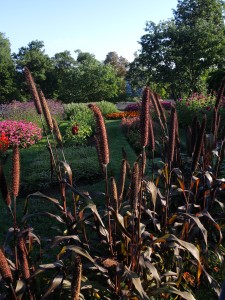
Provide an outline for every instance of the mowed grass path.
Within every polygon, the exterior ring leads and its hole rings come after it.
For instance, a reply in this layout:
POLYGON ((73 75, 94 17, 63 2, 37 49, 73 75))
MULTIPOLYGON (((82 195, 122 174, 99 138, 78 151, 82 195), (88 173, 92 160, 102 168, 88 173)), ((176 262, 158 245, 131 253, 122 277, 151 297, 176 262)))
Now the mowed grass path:
MULTIPOLYGON (((42 139, 42 141, 28 149, 22 149, 21 170, 22 168, 21 185, 32 185, 32 191, 40 191, 49 196, 53 196, 59 200, 60 198, 59 189, 51 186, 50 181, 49 159, 49 155, 46 149, 45 139, 42 139), (41 170, 41 164, 45 161, 48 166, 46 170, 41 170), (40 179, 43 175, 43 191, 41 188, 40 183, 40 179), (39 176, 39 186, 35 187, 35 182, 39 176)), ((121 120, 106 120, 106 128, 108 136, 109 148, 110 152, 109 177, 113 176, 118 179, 122 157, 122 146, 126 150, 128 159, 131 165, 132 165, 136 158, 136 154, 128 143, 124 135, 120 126, 121 120)), ((0 241, 0 247, 5 237, 8 228, 12 226, 12 219, 0 193, 0 209, 1 213, 0 226, 1 230, 0 241)), ((77 185, 78 189, 82 191, 101 192, 105 192, 105 181, 103 178, 98 181, 82 184, 82 182, 77 185)), ((31 204, 31 210, 36 212, 46 210, 55 213, 55 208, 51 205, 42 201, 33 200, 31 204)), ((29 193, 18 196, 17 203, 18 221, 23 213, 23 209, 26 197, 29 193)), ((9 181, 11 181, 10 170, 11 172, 11 153, 5 166, 4 164, 4 169, 9 181)), ((34 222, 37 224, 32 224, 34 228, 41 227, 38 229, 43 230, 43 222, 34 222)), ((101 198, 94 199, 97 205, 104 205, 101 198)), ((45 227, 53 225, 45 218, 45 227)), ((88 161, 86 166, 88 169, 88 161)), ((73 159, 76 159, 75 154, 73 159)))

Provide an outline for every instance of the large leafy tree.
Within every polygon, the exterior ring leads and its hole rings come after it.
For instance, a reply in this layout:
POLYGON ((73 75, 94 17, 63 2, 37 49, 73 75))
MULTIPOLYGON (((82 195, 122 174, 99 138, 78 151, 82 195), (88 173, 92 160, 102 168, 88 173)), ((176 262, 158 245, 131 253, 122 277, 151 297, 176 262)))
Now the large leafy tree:
POLYGON ((128 60, 122 56, 119 56, 116 52, 112 51, 107 54, 105 59, 104 62, 105 64, 109 64, 114 68, 117 73, 118 76, 121 77, 125 77, 127 72, 127 67, 128 69, 129 64, 128 60))
POLYGON ((105 61, 104 59, 104 64, 112 66, 116 73, 118 77, 120 77, 122 85, 121 86, 121 92, 120 99, 123 100, 121 99, 125 100, 126 96, 126 87, 127 83, 126 80, 126 76, 129 64, 128 60, 122 56, 119 56, 116 52, 112 51, 114 52, 109 52, 106 56, 105 61))
POLYGON ((119 94, 121 89, 121 79, 117 75, 115 71, 111 65, 105 65, 97 60, 94 55, 87 52, 83 52, 79 50, 76 50, 77 56, 74 67, 67 69, 67 73, 65 79, 61 83, 59 90, 59 98, 66 102, 88 102, 105 100, 109 100, 113 101, 119 94))
POLYGON ((13 53, 13 57, 16 65, 17 73, 17 83, 20 88, 23 97, 27 98, 28 95, 26 85, 24 85, 24 77, 22 71, 26 65, 32 73, 36 83, 41 87, 47 97, 51 96, 53 94, 55 87, 53 83, 54 81, 52 76, 53 66, 52 62, 49 56, 45 54, 44 43, 41 41, 36 40, 31 42, 25 47, 21 47, 17 53, 13 53))
POLYGON ((10 43, 3 33, 0 33, 0 102, 7 102, 13 99, 16 95, 16 89, 14 80, 15 74, 15 69, 13 61, 11 57, 11 54, 10 43))
POLYGON ((223 15, 224 11, 224 5, 222 1, 218 0, 179 0, 176 11, 174 9, 174 16, 171 20, 163 21, 158 24, 151 22, 147 22, 145 30, 146 34, 142 36, 140 41, 141 49, 140 53, 130 67, 130 71, 129 75, 134 81, 135 77, 142 83, 157 82, 163 85, 176 95, 202 90, 204 88, 207 76, 209 72, 220 67, 224 64, 225 46, 225 28, 223 15))

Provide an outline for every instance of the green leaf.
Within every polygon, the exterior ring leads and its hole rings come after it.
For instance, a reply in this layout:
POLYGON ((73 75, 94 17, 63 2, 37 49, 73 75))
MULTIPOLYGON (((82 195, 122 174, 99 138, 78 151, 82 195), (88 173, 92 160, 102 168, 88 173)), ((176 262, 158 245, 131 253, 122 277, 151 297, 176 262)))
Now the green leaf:
POLYGON ((132 237, 130 233, 128 232, 124 226, 124 220, 123 216, 118 213, 116 213, 114 209, 111 207, 109 208, 112 214, 112 216, 122 233, 129 239, 133 238, 132 237))
POLYGON ((61 161, 59 162, 61 167, 63 167, 63 168, 66 174, 67 172, 69 179, 70 186, 71 184, 72 186, 72 172, 71 168, 69 164, 63 161, 61 161))
POLYGON ((150 290, 148 294, 152 296, 159 295, 163 293, 175 294, 180 296, 183 298, 181 299, 192 300, 196 300, 192 294, 190 293, 181 291, 172 286, 166 286, 162 287, 162 286, 159 288, 150 290))
POLYGON ((149 298, 145 291, 144 291, 140 278, 136 273, 131 271, 125 266, 125 269, 124 276, 130 278, 128 279, 132 280, 132 282, 135 288, 139 295, 140 295, 141 299, 145 300, 149 300, 149 298))
POLYGON ((26 214, 24 217, 23 215, 22 222, 26 222, 29 219, 34 217, 43 216, 47 216, 55 219, 61 223, 65 224, 65 223, 61 217, 57 215, 47 212, 39 212, 41 213, 26 214))
POLYGON ((50 197, 49 197, 45 195, 40 192, 36 192, 36 193, 31 194, 27 196, 25 203, 24 210, 24 214, 26 214, 27 213, 28 205, 29 200, 34 199, 44 200, 48 201, 52 203, 61 211, 63 211, 63 207, 60 205, 58 200, 54 198, 50 197))
POLYGON ((60 285, 61 285, 64 277, 62 274, 60 274, 56 276, 50 284, 47 289, 47 290, 41 298, 41 300, 45 299, 52 291, 60 285))

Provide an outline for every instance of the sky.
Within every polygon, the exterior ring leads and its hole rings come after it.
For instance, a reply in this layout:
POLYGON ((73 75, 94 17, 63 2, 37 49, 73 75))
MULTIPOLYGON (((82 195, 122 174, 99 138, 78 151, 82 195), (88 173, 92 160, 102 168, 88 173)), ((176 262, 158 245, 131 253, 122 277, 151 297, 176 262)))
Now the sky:
POLYGON ((145 33, 144 29, 147 20, 157 23, 161 20, 166 20, 173 17, 172 9, 176 9, 177 4, 177 0, 35 0, 0 0, 1 13, 0 22, 0 32, 5 34, 5 37, 9 39, 11 46, 11 52, 17 53, 19 48, 27 46, 31 41, 38 40, 44 42, 45 53, 51 57, 55 54, 66 50, 70 51, 71 55, 75 57, 74 51, 79 49, 83 52, 89 52, 95 55, 96 59, 103 61, 108 53, 114 51, 120 56, 124 57, 131 62, 134 58, 134 54, 140 47, 138 42, 145 33))

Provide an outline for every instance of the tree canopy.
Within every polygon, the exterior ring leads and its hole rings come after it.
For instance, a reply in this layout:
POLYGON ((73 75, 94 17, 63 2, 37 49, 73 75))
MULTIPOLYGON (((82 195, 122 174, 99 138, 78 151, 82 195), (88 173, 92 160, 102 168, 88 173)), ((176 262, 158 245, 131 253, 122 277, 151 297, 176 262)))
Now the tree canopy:
POLYGON ((140 82, 143 84, 151 84, 158 83, 162 85, 173 93, 175 97, 183 93, 188 94, 192 92, 201 91, 205 88, 206 78, 209 72, 217 69, 224 65, 225 45, 225 29, 223 13, 224 13, 224 5, 222 1, 218 0, 179 0, 177 7, 173 12, 174 17, 166 21, 162 21, 157 24, 150 21, 146 23, 145 33, 141 38, 140 42, 141 48, 140 52, 130 67, 129 77, 134 81, 140 82))
POLYGON ((3 33, 0 33, 0 96, 1 102, 6 102, 8 98, 9 97, 14 98, 16 95, 16 90, 14 77, 15 71, 14 65, 13 61, 11 57, 10 43, 3 33))

